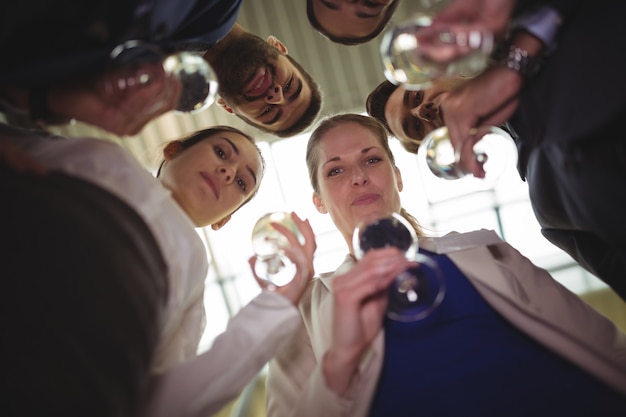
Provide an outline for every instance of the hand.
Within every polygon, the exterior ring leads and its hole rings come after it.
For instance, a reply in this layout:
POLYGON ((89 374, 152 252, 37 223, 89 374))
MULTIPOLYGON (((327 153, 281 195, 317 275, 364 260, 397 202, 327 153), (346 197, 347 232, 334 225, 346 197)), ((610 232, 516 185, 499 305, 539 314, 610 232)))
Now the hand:
POLYGON ((324 358, 323 370, 328 386, 342 396, 348 388, 350 381, 357 369, 362 355, 369 347, 381 328, 388 301, 387 289, 395 277, 411 265, 402 251, 396 248, 370 249, 357 264, 348 272, 334 278, 333 285, 334 306, 333 329, 333 341, 324 358))
MULTIPOLYGON (((291 216, 304 238, 304 242, 302 245, 296 236, 289 229, 284 227, 278 223, 271 223, 273 227, 284 235, 288 239, 290 246, 283 249, 288 258, 296 265, 296 271, 292 280, 285 285, 275 288, 274 290, 288 299, 295 305, 297 305, 304 291, 310 283, 314 273, 313 260, 316 247, 315 235, 308 220, 303 221, 292 211, 291 216)), ((255 264, 257 260, 257 256, 252 256, 249 260, 249 264, 256 280, 262 288, 267 288, 269 285, 266 281, 259 278, 255 272, 255 264)))
POLYGON ((514 113, 519 103, 519 94, 522 87, 523 79, 518 73, 502 66, 492 66, 483 73, 458 87, 443 97, 441 107, 452 144, 459 158, 458 166, 465 172, 470 172, 475 176, 481 178, 485 175, 482 164, 476 160, 472 149, 481 136, 474 134, 476 127, 488 125, 499 126, 508 120, 514 113))
POLYGON ((490 31, 498 39, 505 36, 510 18, 517 0, 452 0, 449 5, 437 14, 433 20, 433 28, 441 24, 446 26, 458 24, 463 26, 465 31, 469 30, 490 31))
POLYGON ((177 103, 182 88, 180 82, 164 75, 161 71, 151 71, 160 76, 152 78, 150 83, 135 86, 122 92, 106 93, 111 89, 106 85, 115 77, 106 74, 50 88, 48 98, 51 114, 70 117, 102 128, 109 132, 120 136, 137 134, 151 121, 157 117, 174 109, 177 103))

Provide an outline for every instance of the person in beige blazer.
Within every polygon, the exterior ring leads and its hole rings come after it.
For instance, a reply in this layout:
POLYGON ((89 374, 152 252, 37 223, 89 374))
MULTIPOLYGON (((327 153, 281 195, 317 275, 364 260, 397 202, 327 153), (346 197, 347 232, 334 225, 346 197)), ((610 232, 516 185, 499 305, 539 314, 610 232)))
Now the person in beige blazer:
MULTIPOLYGON (((366 116, 349 114, 330 117, 320 123, 311 136, 307 149, 307 159, 315 206, 321 213, 328 213, 351 249, 343 264, 333 273, 319 276, 310 284, 299 305, 303 323, 285 348, 270 361, 266 387, 268 417, 343 416, 355 417, 381 415, 397 416, 438 415, 455 415, 446 411, 465 394, 456 389, 455 380, 465 372, 471 382, 464 389, 486 399, 463 405, 463 415, 521 415, 530 410, 536 415, 556 415, 549 410, 564 410, 570 415, 620 415, 626 408, 626 334, 521 254, 492 231, 484 230, 433 238, 424 236, 417 225, 420 249, 449 259, 472 292, 500 323, 499 335, 509 331, 524 345, 518 350, 496 344, 485 348, 501 358, 500 367, 482 365, 480 352, 473 356, 463 353, 465 346, 474 343, 470 336, 459 335, 452 345, 459 352, 458 357, 448 357, 449 361, 458 361, 444 380, 440 404, 429 404, 430 399, 420 379, 437 378, 436 371, 430 373, 422 366, 428 361, 441 361, 437 352, 421 352, 418 339, 412 358, 388 358, 389 349, 386 288, 398 273, 406 268, 408 261, 394 248, 370 250, 357 263, 351 241, 354 228, 366 214, 395 211, 415 222, 401 207, 402 178, 389 147, 384 127, 374 119, 366 116), (393 365, 394 360, 404 361, 401 365, 417 370, 411 374, 417 388, 408 396, 414 407, 384 408, 395 400, 393 375, 389 376, 385 367, 393 365), (558 363, 558 372, 537 365, 541 359, 543 364, 558 363), (559 385, 557 381, 573 382, 559 385), (479 366, 469 366, 474 360, 479 366)), ((440 310, 454 293, 453 282, 446 277, 448 289, 440 310)), ((476 330, 470 317, 466 317, 469 335, 476 330)), ((447 323, 430 328, 431 332, 444 331, 447 323)))

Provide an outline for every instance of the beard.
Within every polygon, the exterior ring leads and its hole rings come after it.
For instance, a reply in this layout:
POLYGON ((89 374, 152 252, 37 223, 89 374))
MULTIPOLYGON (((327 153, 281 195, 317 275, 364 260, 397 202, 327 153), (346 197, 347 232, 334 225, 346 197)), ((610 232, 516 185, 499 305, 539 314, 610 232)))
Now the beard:
POLYGON ((229 42, 228 48, 219 56, 215 60, 213 67, 218 79, 218 93, 228 104, 235 105, 247 100, 243 93, 246 86, 253 78, 257 69, 264 66, 268 66, 273 77, 275 74, 275 64, 279 55, 279 51, 257 36, 247 33, 229 42))

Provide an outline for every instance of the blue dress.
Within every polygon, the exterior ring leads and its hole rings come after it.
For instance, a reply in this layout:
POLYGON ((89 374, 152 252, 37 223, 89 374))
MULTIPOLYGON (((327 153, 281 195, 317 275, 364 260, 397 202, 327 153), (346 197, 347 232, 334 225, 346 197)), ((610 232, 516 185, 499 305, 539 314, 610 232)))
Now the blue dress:
POLYGON ((516 329, 487 304, 454 263, 446 255, 436 255, 420 250, 434 258, 442 269, 446 280, 446 293, 443 302, 432 314, 417 322, 399 322, 385 319, 385 354, 379 382, 370 411, 370 417, 459 416, 553 417, 558 416, 626 416, 626 398, 576 366, 546 348, 516 329))

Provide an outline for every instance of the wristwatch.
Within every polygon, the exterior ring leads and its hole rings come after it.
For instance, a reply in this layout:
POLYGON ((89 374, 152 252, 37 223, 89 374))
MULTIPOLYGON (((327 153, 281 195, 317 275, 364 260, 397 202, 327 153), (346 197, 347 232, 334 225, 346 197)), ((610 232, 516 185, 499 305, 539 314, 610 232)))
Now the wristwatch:
POLYGON ((519 73, 524 78, 528 78, 534 75, 538 72, 540 65, 540 59, 536 58, 530 57, 527 51, 513 45, 509 45, 508 50, 504 49, 498 61, 498 63, 519 73))

